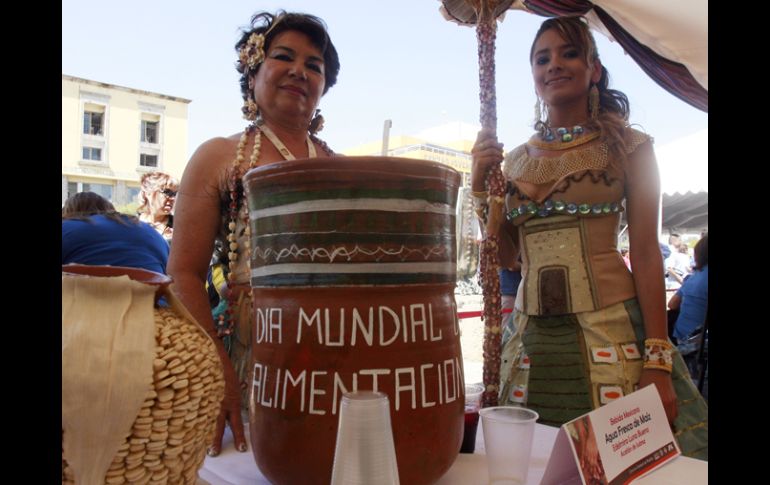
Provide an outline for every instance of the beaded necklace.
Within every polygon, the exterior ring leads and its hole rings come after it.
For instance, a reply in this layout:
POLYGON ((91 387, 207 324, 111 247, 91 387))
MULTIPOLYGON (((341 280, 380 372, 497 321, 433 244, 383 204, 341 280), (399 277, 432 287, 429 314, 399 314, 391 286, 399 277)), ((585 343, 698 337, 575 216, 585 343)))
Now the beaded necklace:
MULTIPOLYGON (((238 184, 245 172, 257 166, 261 149, 261 133, 265 136, 276 148, 285 160, 297 159, 272 130, 262 120, 258 120, 246 128, 241 136, 238 144, 229 179, 229 192, 230 200, 228 209, 229 219, 228 226, 227 245, 229 264, 229 271, 227 276, 228 296, 228 304, 226 313, 221 313, 215 323, 217 334, 225 340, 225 346, 229 352, 230 344, 230 337, 233 332, 238 295, 233 289, 235 282, 235 271, 239 254, 239 246, 236 233, 237 229, 239 193, 238 184), (254 131, 254 144, 247 169, 242 171, 241 166, 245 159, 245 148, 249 134, 254 131)), ((308 158, 315 158, 317 153, 313 142, 319 143, 329 157, 335 155, 325 142, 312 135, 307 135, 306 140, 308 151, 308 158)), ((250 239, 250 224, 245 220, 245 236, 250 239)), ((250 248, 246 247, 245 256, 250 259, 250 248)))
POLYGON ((545 150, 555 151, 564 150, 587 143, 599 137, 600 133, 598 131, 582 136, 585 132, 584 127, 577 125, 571 128, 560 127, 553 129, 550 127, 546 127, 545 131, 538 140, 535 136, 528 143, 533 146, 545 150))

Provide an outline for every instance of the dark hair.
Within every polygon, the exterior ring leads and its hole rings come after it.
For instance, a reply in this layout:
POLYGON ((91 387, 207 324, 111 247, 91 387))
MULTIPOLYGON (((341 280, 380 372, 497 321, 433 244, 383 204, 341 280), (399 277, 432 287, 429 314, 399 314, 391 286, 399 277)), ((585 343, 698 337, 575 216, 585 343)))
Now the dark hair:
MULTIPOLYGON (((608 144, 612 154, 620 158, 625 158, 625 150, 624 131, 630 115, 630 105, 627 97, 623 92, 609 88, 610 76, 605 66, 601 64, 601 77, 596 84, 599 94, 599 111, 597 119, 588 120, 586 126, 599 129, 602 134, 602 140, 608 144)), ((555 17, 546 20, 542 23, 534 38, 530 51, 530 65, 533 60, 535 45, 540 36, 546 31, 552 29, 556 30, 562 38, 574 46, 585 59, 586 63, 590 66, 599 56, 595 40, 589 29, 587 21, 582 17, 555 17)), ((535 123, 535 130, 545 131, 546 124, 540 120, 535 123)))
MULTIPOLYGON (((235 45, 237 53, 253 33, 266 34, 263 48, 266 53, 272 41, 278 34, 289 30, 298 31, 308 36, 312 44, 320 50, 324 59, 324 70, 325 82, 323 95, 336 83, 340 67, 340 63, 337 52, 328 34, 326 25, 321 19, 313 15, 298 13, 287 13, 280 9, 276 14, 261 12, 254 15, 251 20, 251 28, 247 30, 242 30, 243 34, 235 45)), ((249 76, 257 73, 261 63, 252 69, 238 61, 235 67, 241 75, 240 82, 241 93, 244 100, 248 99, 249 87, 249 76)))
POLYGON ((695 270, 702 270, 708 263, 708 233, 706 233, 696 244, 694 249, 695 270))
POLYGON ((81 220, 91 222, 91 216, 99 214, 122 224, 126 224, 126 220, 135 223, 139 223, 138 218, 117 212, 111 202, 98 194, 91 192, 79 192, 70 197, 66 200, 62 210, 62 219, 66 219, 81 220))

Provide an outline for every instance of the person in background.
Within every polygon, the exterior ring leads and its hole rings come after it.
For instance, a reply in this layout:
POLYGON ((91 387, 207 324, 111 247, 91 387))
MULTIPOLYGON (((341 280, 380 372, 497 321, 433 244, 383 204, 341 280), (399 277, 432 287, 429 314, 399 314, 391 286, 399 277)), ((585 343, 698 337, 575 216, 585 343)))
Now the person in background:
POLYGON ((140 221, 134 216, 118 213, 110 202, 98 194, 91 192, 79 192, 68 198, 62 210, 62 265, 73 263, 92 265, 104 265, 140 268, 165 274, 169 253, 169 247, 163 237, 147 224, 140 221))
MULTIPOLYGON (((226 389, 222 409, 209 455, 219 455, 226 420, 230 424, 236 449, 242 452, 247 450, 241 413, 242 403, 248 407, 251 348, 251 326, 254 320, 250 283, 249 256, 249 213, 242 180, 245 173, 251 168, 278 161, 335 156, 328 146, 314 135, 323 123, 317 108, 321 98, 336 82, 340 66, 337 52, 321 19, 311 15, 281 12, 274 15, 266 12, 255 14, 234 47, 238 55, 236 68, 240 74, 240 88, 244 103, 241 111, 250 124, 243 132, 206 141, 194 153, 184 172, 175 211, 174 239, 169 262, 169 273, 175 280, 174 290, 190 312, 215 340, 225 368, 226 389), (216 239, 220 242, 226 253, 221 263, 226 271, 227 289, 223 294, 228 300, 225 318, 214 321, 206 288, 207 275, 216 239), (230 338, 231 347, 229 353, 221 338, 230 338)), ((212 284, 216 289, 215 274, 212 270, 212 284)))
POLYGON ((668 245, 665 244, 661 242, 660 241, 659 246, 663 261, 664 261, 670 256, 672 251, 671 250, 668 245))
POLYGON ((148 172, 141 177, 141 189, 139 195, 140 206, 137 210, 140 220, 149 224, 170 244, 173 233, 173 221, 174 205, 178 189, 178 182, 171 175, 161 172, 148 172))
MULTIPOLYGON (((640 387, 655 385, 684 455, 706 459, 708 455, 708 407, 688 377, 684 360, 667 337, 662 260, 657 235, 660 200, 660 181, 650 136, 629 126, 629 103, 624 93, 609 88, 609 75, 602 64, 586 20, 580 17, 558 17, 546 20, 536 34, 529 55, 537 95, 535 135, 506 155, 502 173, 506 180, 504 217, 500 218, 499 255, 502 267, 512 263, 521 253, 523 277, 515 308, 516 333, 505 345, 501 358, 500 405, 525 406, 538 412, 542 423, 557 427, 640 387), (617 248, 621 211, 626 211, 632 272, 628 271, 617 248)), ((489 169, 503 160, 503 149, 492 130, 482 129, 472 150, 472 191, 480 217, 487 220, 489 203, 484 180, 489 169)))
POLYGON ((680 235, 676 233, 672 233, 669 235, 668 242, 669 256, 666 256, 666 258, 676 253, 681 243, 682 243, 680 235))
POLYGON ((667 270, 669 284, 667 284, 667 288, 679 288, 684 280, 691 272, 691 265, 688 246, 684 242, 680 242, 677 248, 665 262, 667 270))
POLYGON ((678 341, 682 341, 698 331, 703 326, 708 306, 708 234, 705 234, 694 247, 695 271, 685 279, 682 285, 668 303, 668 307, 673 310, 679 309, 679 314, 674 325, 673 335, 678 341))

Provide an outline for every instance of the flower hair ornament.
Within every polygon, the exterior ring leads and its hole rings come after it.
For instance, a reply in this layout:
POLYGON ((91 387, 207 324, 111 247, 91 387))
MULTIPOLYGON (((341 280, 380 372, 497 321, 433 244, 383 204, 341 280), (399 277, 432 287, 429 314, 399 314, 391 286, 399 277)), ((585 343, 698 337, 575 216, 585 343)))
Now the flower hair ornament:
POLYGON ((264 50, 265 34, 254 32, 249 37, 246 43, 240 48, 239 57, 239 61, 243 69, 250 71, 255 69, 265 58, 264 50))
POLYGON ((274 18, 272 24, 263 33, 253 32, 245 43, 241 47, 239 51, 239 56, 240 70, 249 74, 260 64, 264 61, 265 57, 264 46, 267 35, 282 21, 283 15, 274 18))

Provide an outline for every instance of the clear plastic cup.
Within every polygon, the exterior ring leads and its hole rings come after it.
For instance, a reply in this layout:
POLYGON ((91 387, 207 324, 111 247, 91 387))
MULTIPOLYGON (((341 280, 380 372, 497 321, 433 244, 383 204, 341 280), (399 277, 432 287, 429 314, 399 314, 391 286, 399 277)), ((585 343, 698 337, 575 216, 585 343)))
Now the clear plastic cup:
POLYGON ((531 454, 535 422, 539 416, 536 412, 522 407, 500 406, 480 409, 488 468, 490 485, 520 485, 526 483, 531 454))
POLYGON ((344 394, 341 403, 331 485, 399 485, 399 479, 390 416, 390 407, 387 395, 380 392, 359 391, 344 394))
POLYGON ((464 432, 462 444, 460 449, 460 453, 474 453, 475 449, 476 435, 479 419, 479 412, 481 404, 481 398, 484 388, 483 383, 476 383, 465 385, 465 401, 464 432))

